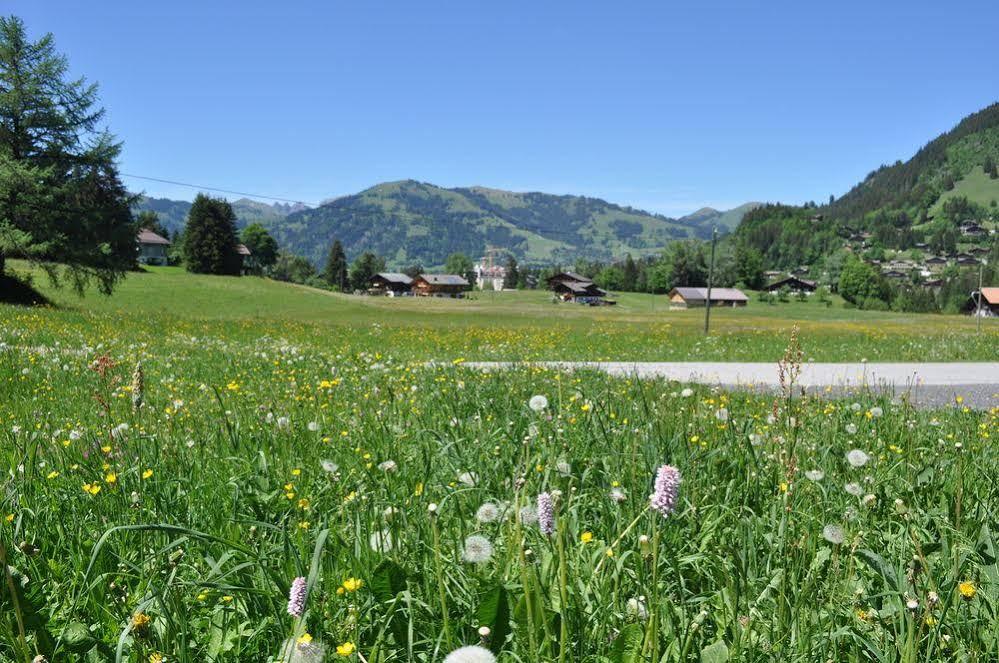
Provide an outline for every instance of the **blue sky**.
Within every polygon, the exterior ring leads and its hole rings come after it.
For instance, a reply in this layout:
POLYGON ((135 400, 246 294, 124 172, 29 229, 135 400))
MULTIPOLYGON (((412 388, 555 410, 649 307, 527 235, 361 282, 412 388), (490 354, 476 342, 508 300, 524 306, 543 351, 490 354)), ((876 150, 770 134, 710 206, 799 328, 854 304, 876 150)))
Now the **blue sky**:
MULTIPOLYGON (((838 2, 778 1, 521 2, 435 1, 377 2, 67 1, 7 0, 2 11, 22 16, 33 35, 51 31, 75 72, 100 83, 109 127, 124 141, 123 172, 313 202, 361 190, 381 181, 412 178, 447 186, 474 185, 588 195, 676 216, 706 205, 725 208, 750 200, 801 202, 841 194, 879 164, 910 157, 920 146, 967 114, 999 99, 998 3, 993 0, 838 2)), ((153 195, 190 199, 195 190, 129 179, 129 186, 153 195)))

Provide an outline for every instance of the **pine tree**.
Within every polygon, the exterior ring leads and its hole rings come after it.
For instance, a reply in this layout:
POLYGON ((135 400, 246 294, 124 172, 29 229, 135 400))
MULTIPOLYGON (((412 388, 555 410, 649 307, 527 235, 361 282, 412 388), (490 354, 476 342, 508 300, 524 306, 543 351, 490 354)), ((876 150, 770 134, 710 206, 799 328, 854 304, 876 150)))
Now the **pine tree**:
POLYGON ((633 292, 637 290, 638 274, 638 268, 630 253, 627 253, 622 270, 622 277, 619 289, 624 291, 633 292))
POLYGON ((369 285, 372 276, 385 269, 385 260, 372 252, 365 252, 354 261, 350 271, 350 283, 353 289, 358 290, 365 290, 369 285))
POLYGON ((517 262, 513 255, 508 255, 505 271, 504 283, 503 285, 504 289, 517 289, 520 280, 517 262))
POLYGON ((184 259, 187 270, 191 272, 224 275, 239 275, 242 260, 237 252, 236 218, 230 204, 226 201, 199 194, 195 199, 189 212, 184 234, 184 259))
POLYGON ((29 41, 24 24, 18 17, 0 17, 0 278, 3 274, 6 255, 15 255, 43 265, 53 277, 65 275, 80 295, 89 281, 95 278, 102 292, 109 293, 135 261, 135 227, 130 208, 131 198, 120 180, 115 162, 122 148, 112 135, 98 128, 105 112, 98 106, 97 87, 81 79, 68 79, 68 59, 57 53, 50 33, 35 42, 29 41))
POLYGON ((322 276, 323 280, 332 287, 338 290, 343 291, 347 289, 348 282, 348 265, 346 256, 341 242, 337 239, 332 244, 322 276))

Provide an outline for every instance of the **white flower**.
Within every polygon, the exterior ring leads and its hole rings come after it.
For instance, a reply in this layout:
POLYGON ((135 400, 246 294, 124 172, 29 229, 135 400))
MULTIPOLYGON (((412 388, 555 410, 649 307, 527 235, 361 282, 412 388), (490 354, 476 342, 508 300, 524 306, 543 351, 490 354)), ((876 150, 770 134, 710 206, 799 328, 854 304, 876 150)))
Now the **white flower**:
POLYGON ((536 412, 541 412, 547 408, 549 403, 547 398, 543 395, 535 395, 530 398, 528 404, 531 409, 536 412))
POLYGON ((856 433, 858 429, 855 423, 848 423, 845 428, 847 433, 851 435, 857 434, 856 433))
POLYGON ((372 532, 369 538, 369 545, 373 551, 385 553, 391 552, 393 548, 393 538, 390 530, 386 528, 379 531, 372 532))
POLYGON ((830 543, 835 545, 839 545, 843 543, 845 539, 845 534, 840 526, 829 524, 824 527, 822 533, 824 539, 830 543))
POLYGON ((393 460, 387 460, 379 463, 378 468, 383 471, 387 473, 391 473, 397 471, 397 463, 393 460))
POLYGON ((875 406, 870 409, 870 414, 871 412, 872 417, 877 418, 881 417, 883 414, 883 408, 875 406))
POLYGON ((694 393, 692 389, 688 387, 689 388, 684 388, 680 393, 681 397, 686 398, 693 396, 693 392, 694 393))
POLYGON ((330 460, 321 460, 321 466, 324 472, 328 474, 333 475, 337 473, 339 468, 337 464, 330 460))
POLYGON ((520 521, 523 525, 535 525, 538 521, 538 513, 536 507, 533 505, 526 505, 520 509, 519 513, 520 521))
POLYGON ((629 615, 633 616, 642 621, 644 621, 649 617, 644 595, 636 598, 635 597, 628 599, 626 606, 627 612, 629 615))
POLYGON ((820 482, 824 477, 824 472, 817 469, 805 471, 805 477, 814 482, 820 482))
POLYGON ((860 404, 855 402, 856 403, 852 403, 850 407, 852 411, 857 412, 859 412, 862 408, 860 404))
POLYGON ((80 431, 75 429, 70 431, 68 436, 70 440, 74 441, 78 440, 82 437, 83 433, 80 431))
POLYGON ((850 494, 858 497, 863 494, 863 488, 858 483, 854 482, 850 482, 845 485, 844 488, 845 491, 850 494))
POLYGON ((486 537, 479 535, 471 535, 465 540, 463 552, 463 558, 466 562, 473 563, 486 563, 491 559, 493 552, 493 545, 486 537))
POLYGON ((876 502, 876 496, 872 494, 868 494, 863 497, 862 502, 864 506, 869 507, 873 507, 876 502))
POLYGON ((489 502, 484 502, 478 509, 476 513, 476 519, 482 523, 489 523, 498 520, 500 516, 500 509, 495 503, 489 502))
POLYGON ((867 453, 860 449, 853 449, 847 453, 846 458, 850 465, 855 468, 860 468, 867 464, 870 459, 867 453))
POLYGON ((625 501, 627 497, 623 489, 617 487, 613 487, 609 494, 611 500, 617 503, 621 503, 625 501))
POLYGON ((559 460, 556 464, 556 468, 561 476, 566 477, 571 474, 571 467, 570 463, 564 460, 559 460))
POLYGON ((314 421, 310 421, 307 425, 308 430, 312 432, 316 432, 319 428, 319 424, 314 421))
POLYGON ((459 482, 469 487, 473 487, 477 484, 478 480, 477 475, 473 472, 462 472, 458 477, 459 482))
POLYGON ((459 648, 452 652, 444 659, 443 663, 496 663, 496 657, 486 648, 476 645, 472 645, 459 648))
POLYGON ((290 424, 289 418, 285 416, 277 417, 277 426, 282 429, 288 428, 290 424))
POLYGON ((300 641, 293 638, 288 638, 282 645, 279 659, 288 663, 322 663, 325 657, 325 649, 322 644, 315 641, 300 641))
POLYGON ((723 422, 728 420, 729 416, 729 411, 725 408, 721 408, 716 411, 715 416, 716 419, 723 422))

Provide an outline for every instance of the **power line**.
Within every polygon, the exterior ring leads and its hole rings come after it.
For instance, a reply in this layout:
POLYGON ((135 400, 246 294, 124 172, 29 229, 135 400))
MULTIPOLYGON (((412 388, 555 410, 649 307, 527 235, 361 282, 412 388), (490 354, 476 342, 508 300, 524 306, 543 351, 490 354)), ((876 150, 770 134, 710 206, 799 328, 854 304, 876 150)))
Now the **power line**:
POLYGON ((243 192, 214 187, 200 185, 153 177, 124 173, 119 173, 124 177, 144 180, 203 190, 255 198, 259 198, 281 202, 305 205, 309 207, 318 207, 319 205, 292 199, 272 196, 254 193, 243 192))

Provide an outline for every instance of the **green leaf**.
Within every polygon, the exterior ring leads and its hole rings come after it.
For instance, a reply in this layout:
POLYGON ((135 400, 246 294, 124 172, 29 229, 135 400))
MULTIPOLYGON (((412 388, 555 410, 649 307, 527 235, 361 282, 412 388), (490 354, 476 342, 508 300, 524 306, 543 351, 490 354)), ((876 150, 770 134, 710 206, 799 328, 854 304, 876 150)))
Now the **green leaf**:
POLYGON ((856 555, 881 577, 889 588, 897 592, 901 592, 899 580, 894 568, 887 563, 884 558, 870 550, 866 549, 860 549, 856 551, 856 555))
POLYGON ((387 603, 391 601, 402 591, 406 588, 406 571, 392 560, 384 560, 373 570, 370 586, 372 593, 377 601, 381 603, 387 603))
POLYGON ((489 648, 495 653, 499 653, 503 647, 510 631, 510 612, 508 592, 502 584, 497 584, 491 588, 487 589, 482 596, 477 612, 478 626, 488 626, 491 632, 489 644, 489 648))
POLYGON ((644 630, 642 626, 638 624, 629 624, 623 628, 618 637, 614 640, 611 652, 610 659, 611 663, 638 663, 641 659, 641 654, 644 637, 644 630))
POLYGON ((87 651, 93 647, 94 640, 87 626, 80 622, 71 622, 64 627, 61 634, 61 640, 63 645, 70 651, 76 653, 82 653, 87 651))
POLYGON ((719 640, 714 643, 702 649, 700 657, 701 663, 726 663, 729 659, 729 651, 725 641, 719 640))

